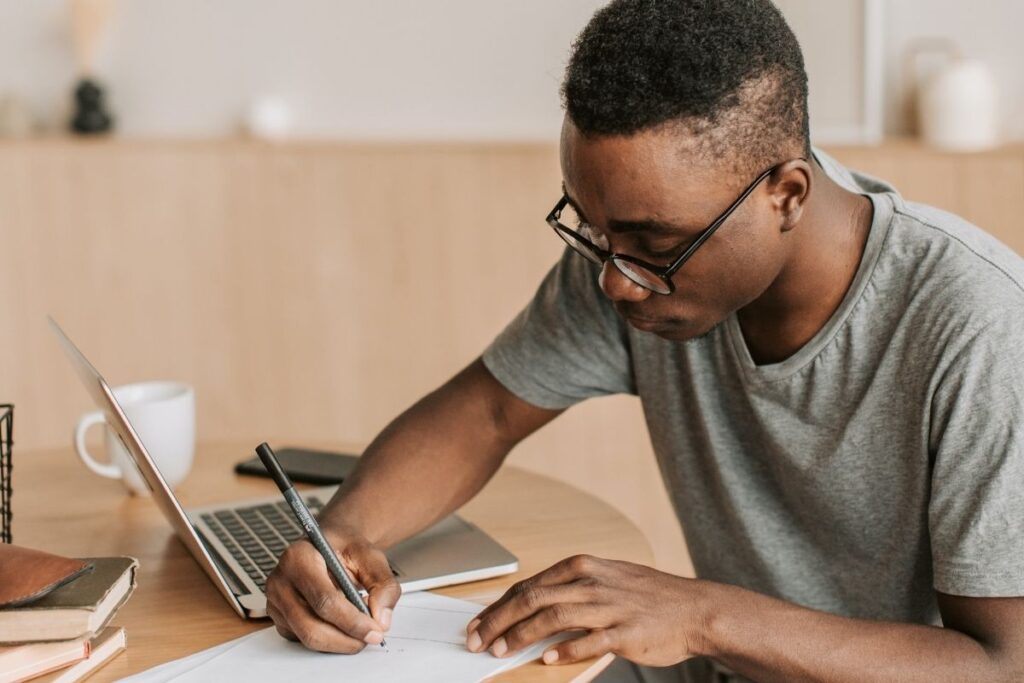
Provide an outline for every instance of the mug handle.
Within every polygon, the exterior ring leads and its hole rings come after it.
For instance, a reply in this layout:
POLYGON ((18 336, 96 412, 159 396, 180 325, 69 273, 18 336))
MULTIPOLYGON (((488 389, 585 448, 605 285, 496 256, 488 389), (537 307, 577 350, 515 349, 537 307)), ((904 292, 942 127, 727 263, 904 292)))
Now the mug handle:
POLYGON ((76 425, 74 439, 77 453, 86 466, 95 473, 101 476, 114 479, 122 479, 122 472, 116 464, 111 463, 107 464, 98 462, 89 454, 85 444, 85 434, 92 425, 106 422, 102 412, 96 411, 82 416, 76 425))

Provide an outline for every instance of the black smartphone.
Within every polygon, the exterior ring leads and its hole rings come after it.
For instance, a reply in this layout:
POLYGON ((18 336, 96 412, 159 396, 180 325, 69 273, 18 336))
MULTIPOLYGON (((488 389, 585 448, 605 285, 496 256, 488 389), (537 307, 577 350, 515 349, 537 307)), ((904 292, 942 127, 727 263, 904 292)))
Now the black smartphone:
MULTIPOLYGON (((294 482, 322 485, 340 484, 358 461, 358 456, 352 454, 287 447, 274 452, 283 469, 294 482)), ((257 456, 235 464, 235 472, 241 474, 268 477, 267 471, 257 456)))

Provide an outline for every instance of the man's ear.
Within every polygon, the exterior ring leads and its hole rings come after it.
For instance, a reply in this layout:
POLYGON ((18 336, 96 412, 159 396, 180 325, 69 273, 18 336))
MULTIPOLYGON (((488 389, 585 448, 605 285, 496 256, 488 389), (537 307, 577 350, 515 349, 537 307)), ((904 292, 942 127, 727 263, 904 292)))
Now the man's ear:
POLYGON ((769 179, 769 189, 773 204, 782 218, 781 231, 786 232, 794 228, 799 223, 804 207, 811 193, 813 173, 809 163, 802 159, 795 159, 779 166, 769 179))

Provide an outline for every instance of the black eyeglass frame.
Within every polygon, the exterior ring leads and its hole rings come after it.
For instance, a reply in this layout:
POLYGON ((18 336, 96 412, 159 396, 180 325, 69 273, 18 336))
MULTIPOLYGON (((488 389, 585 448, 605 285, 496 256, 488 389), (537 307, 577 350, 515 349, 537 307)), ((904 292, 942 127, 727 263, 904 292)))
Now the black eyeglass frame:
MULTIPOLYGON (((730 206, 718 216, 715 220, 699 233, 691 244, 667 266, 659 266, 630 255, 611 252, 599 247, 573 229, 561 223, 559 219, 563 210, 570 203, 565 193, 545 219, 548 224, 568 246, 585 258, 601 265, 610 260, 615 264, 618 260, 632 263, 646 270, 660 279, 666 285, 666 291, 659 291, 638 281, 616 264, 620 271, 635 284, 658 294, 668 295, 675 291, 675 286, 671 278, 715 232, 758 186, 762 182, 788 161, 776 164, 756 177, 730 206), (571 243, 570 238, 588 246, 599 260, 597 262, 571 243)), ((799 160, 807 161, 802 156, 799 160)))

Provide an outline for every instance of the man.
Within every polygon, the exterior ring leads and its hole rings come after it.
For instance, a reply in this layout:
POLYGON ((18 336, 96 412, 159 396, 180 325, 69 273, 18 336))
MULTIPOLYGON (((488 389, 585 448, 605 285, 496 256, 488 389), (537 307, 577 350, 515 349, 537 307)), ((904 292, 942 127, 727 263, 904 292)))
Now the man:
POLYGON ((334 589, 317 553, 305 542, 290 546, 268 584, 269 611, 281 633, 316 649, 350 653, 381 639, 400 594, 380 551, 459 507, 482 487, 514 445, 579 400, 618 391, 640 395, 655 449, 699 577, 689 580, 630 563, 572 557, 516 586, 467 625, 467 648, 503 656, 558 632, 581 629, 585 634, 548 650, 543 661, 555 665, 612 651, 630 662, 673 669, 636 669, 637 676, 686 681, 1024 681, 1024 374, 1024 263, 1004 247, 955 216, 905 201, 885 183, 851 172, 809 146, 805 71, 797 42, 777 10, 766 0, 617 0, 597 13, 574 46, 563 89, 566 113, 561 142, 564 193, 548 221, 569 247, 529 305, 476 362, 394 421, 370 446, 357 470, 322 515, 323 528, 355 575, 368 589, 372 618, 362 616, 334 589))

